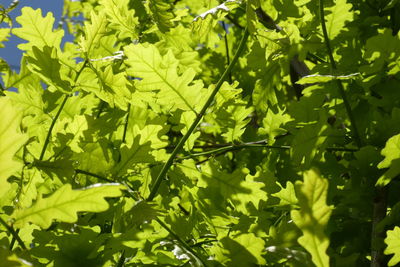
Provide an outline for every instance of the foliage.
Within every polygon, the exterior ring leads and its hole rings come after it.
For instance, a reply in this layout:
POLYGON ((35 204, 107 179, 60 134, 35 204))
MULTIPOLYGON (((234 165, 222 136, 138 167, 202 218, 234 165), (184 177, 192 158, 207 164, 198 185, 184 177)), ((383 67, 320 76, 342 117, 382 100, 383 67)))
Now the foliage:
POLYGON ((400 48, 399 1, 303 1, 227 0, 134 1, 124 0, 78 1, 64 0, 63 19, 65 29, 57 28, 53 14, 25 6, 14 22, 10 16, 18 2, 0 8, 0 50, 12 34, 22 39, 18 48, 24 52, 19 71, 13 70, 3 59, 0 63, 1 82, 0 93, 0 262, 13 266, 328 266, 394 266, 399 263, 400 196, 397 192, 400 172, 400 48), (74 37, 72 42, 65 42, 66 31, 74 37))

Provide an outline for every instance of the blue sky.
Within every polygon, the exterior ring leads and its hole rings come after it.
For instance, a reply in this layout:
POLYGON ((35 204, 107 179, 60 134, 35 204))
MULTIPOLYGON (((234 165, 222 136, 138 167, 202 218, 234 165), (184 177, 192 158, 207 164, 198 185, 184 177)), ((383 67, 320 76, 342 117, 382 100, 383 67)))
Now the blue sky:
MULTIPOLYGON (((42 15, 44 15, 48 12, 52 12, 55 19, 55 27, 60 19, 62 14, 63 0, 20 0, 18 6, 13 10, 9 14, 14 22, 14 27, 18 27, 20 26, 15 20, 21 13, 21 8, 25 6, 29 6, 35 9, 40 8, 42 11, 42 15)), ((8 42, 4 42, 5 48, 0 48, 0 57, 6 60, 13 69, 19 69, 20 61, 22 55, 22 51, 17 48, 18 44, 25 41, 13 35, 8 42)), ((0 0, 0 5, 7 7, 13 0, 0 0)))

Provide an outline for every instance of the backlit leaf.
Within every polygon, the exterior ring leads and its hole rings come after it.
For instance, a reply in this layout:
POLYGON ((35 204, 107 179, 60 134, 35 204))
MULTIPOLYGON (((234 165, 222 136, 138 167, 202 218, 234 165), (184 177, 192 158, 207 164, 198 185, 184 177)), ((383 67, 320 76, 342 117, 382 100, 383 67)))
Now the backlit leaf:
POLYGON ((121 190, 125 187, 118 184, 98 184, 85 188, 77 190, 72 190, 70 184, 65 184, 50 196, 46 198, 39 199, 34 205, 29 208, 16 210, 11 217, 14 219, 14 226, 19 228, 23 227, 26 223, 30 222, 39 226, 45 229, 49 227, 53 220, 72 223, 78 221, 77 212, 101 212, 106 210, 110 207, 104 198, 109 197, 117 197, 121 195, 121 190))
POLYGON ((99 46, 101 38, 107 35, 107 31, 107 27, 106 29, 107 21, 104 12, 96 13, 92 10, 90 18, 91 22, 85 22, 85 36, 81 38, 79 43, 82 49, 86 56, 92 59, 94 53, 92 52, 95 48, 99 46))
POLYGON ((111 28, 115 29, 120 39, 129 38, 133 39, 137 37, 136 27, 138 26, 138 20, 135 16, 135 11, 132 9, 128 9, 129 1, 127 0, 102 0, 100 2, 105 11, 107 17, 111 23, 110 26, 111 28))
POLYGON ((30 7, 25 7, 21 9, 22 13, 21 16, 17 17, 17 22, 21 24, 23 27, 13 29, 13 33, 19 37, 24 39, 28 41, 28 43, 19 44, 18 47, 23 50, 30 50, 34 46, 41 48, 44 46, 54 47, 58 49, 60 48, 61 41, 64 34, 64 30, 59 30, 53 31, 54 18, 52 13, 47 13, 46 17, 42 17, 41 9, 37 9, 35 10, 30 7))
POLYGON ((298 241, 311 255, 313 263, 318 267, 322 267, 329 266, 329 257, 326 252, 329 245, 329 241, 328 237, 324 232, 332 211, 332 207, 328 206, 326 203, 328 188, 328 181, 320 176, 316 170, 309 170, 303 174, 304 180, 303 182, 296 182, 295 189, 300 209, 291 211, 291 216, 296 225, 300 228, 303 234, 298 240, 298 241))
POLYGON ((347 21, 351 21, 353 18, 353 12, 351 11, 352 5, 346 2, 348 1, 345 0, 336 0, 334 5, 330 8, 326 8, 326 14, 327 12, 326 19, 326 24, 328 35, 330 39, 334 39, 343 29, 347 21))
POLYGON ((400 174, 400 134, 399 134, 392 137, 387 141, 384 149, 382 149, 381 154, 386 158, 378 164, 378 168, 382 169, 385 168, 390 168, 377 180, 377 185, 384 186, 388 184, 395 177, 400 174))
POLYGON ((22 163, 13 159, 16 153, 22 146, 27 140, 27 136, 21 133, 19 129, 20 128, 21 118, 22 113, 14 107, 11 101, 8 97, 1 97, 0 100, 0 160, 0 198, 10 188, 10 184, 7 181, 7 177, 8 178, 17 171, 21 169, 22 163))
POLYGON ((202 84, 198 83, 191 84, 196 74, 193 69, 188 69, 180 76, 177 71, 178 62, 170 50, 166 55, 161 56, 157 48, 153 45, 144 45, 140 44, 136 45, 130 45, 125 47, 125 53, 128 58, 126 61, 129 66, 128 73, 134 77, 141 78, 137 83, 138 89, 146 91, 158 91, 157 96, 157 102, 169 109, 174 110, 178 108, 184 110, 190 110, 195 111, 195 107, 200 103, 202 84))
POLYGON ((394 266, 400 262, 400 227, 396 226, 393 230, 390 230, 385 233, 387 233, 387 237, 385 238, 385 242, 387 246, 387 247, 384 252, 387 255, 394 254, 388 263, 388 266, 394 266))

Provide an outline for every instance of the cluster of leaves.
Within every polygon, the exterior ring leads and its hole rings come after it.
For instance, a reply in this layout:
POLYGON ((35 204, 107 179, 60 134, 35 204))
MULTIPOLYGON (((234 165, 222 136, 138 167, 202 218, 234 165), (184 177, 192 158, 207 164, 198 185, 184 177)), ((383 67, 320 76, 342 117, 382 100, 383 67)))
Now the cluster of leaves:
POLYGON ((75 40, 63 43, 64 29, 54 27, 54 16, 26 6, 14 23, 7 14, 13 9, 0 6, 0 17, 8 23, 0 32, 0 48, 11 34, 26 40, 17 47, 24 51, 19 72, 14 72, 3 59, 0 68, 2 81, 0 103, 0 261, 8 266, 256 266, 363 266, 370 264, 393 266, 400 262, 400 198, 396 190, 400 173, 400 70, 399 1, 329 1, 205 0, 191 1, 65 0, 62 21, 75 40))

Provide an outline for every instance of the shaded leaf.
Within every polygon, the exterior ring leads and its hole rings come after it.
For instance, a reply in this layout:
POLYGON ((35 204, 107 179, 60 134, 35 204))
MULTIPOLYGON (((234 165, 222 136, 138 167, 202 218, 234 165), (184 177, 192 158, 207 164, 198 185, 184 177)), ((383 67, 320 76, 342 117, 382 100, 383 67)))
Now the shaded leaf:
POLYGON ((149 0, 149 4, 153 19, 154 19, 157 25, 157 26, 161 32, 166 32, 171 28, 174 26, 172 21, 175 17, 175 16, 172 11, 172 6, 167 2, 169 1, 157 0, 149 0))
POLYGON ((61 65, 59 59, 57 55, 57 51, 54 47, 44 46, 40 49, 36 47, 32 47, 32 53, 28 53, 27 59, 29 63, 29 69, 33 72, 37 74, 40 78, 50 86, 54 87, 62 92, 67 93, 71 92, 72 88, 71 86, 72 80, 68 77, 71 75, 68 70, 65 66, 61 65))

